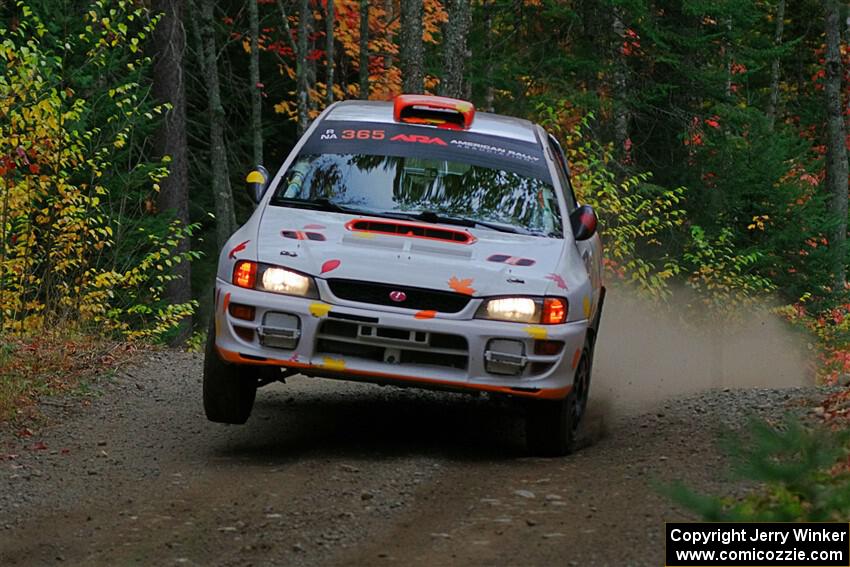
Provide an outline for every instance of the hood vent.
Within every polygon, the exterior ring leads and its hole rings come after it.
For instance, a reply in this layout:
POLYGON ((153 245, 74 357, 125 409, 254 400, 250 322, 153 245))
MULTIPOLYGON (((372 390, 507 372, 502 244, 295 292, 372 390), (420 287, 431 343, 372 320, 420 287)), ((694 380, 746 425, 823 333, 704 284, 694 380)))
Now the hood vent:
POLYGON ((384 234, 443 241, 461 244, 473 244, 477 239, 468 232, 443 228, 437 228, 432 225, 386 220, 357 219, 348 222, 345 227, 351 231, 384 234))

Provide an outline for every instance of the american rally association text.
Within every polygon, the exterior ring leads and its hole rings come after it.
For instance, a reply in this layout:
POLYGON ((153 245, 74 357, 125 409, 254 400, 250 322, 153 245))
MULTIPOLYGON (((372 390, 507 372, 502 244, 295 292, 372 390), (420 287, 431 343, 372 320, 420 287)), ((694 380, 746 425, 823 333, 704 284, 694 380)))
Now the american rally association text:
POLYGON ((782 544, 786 544, 793 533, 794 542, 836 542, 845 541, 848 532, 826 529, 796 528, 790 531, 780 531, 764 530, 757 527, 743 527, 731 529, 699 530, 683 530, 679 528, 673 529, 670 533, 671 540, 689 542, 697 544, 717 542, 726 545, 732 542, 774 542, 782 544))

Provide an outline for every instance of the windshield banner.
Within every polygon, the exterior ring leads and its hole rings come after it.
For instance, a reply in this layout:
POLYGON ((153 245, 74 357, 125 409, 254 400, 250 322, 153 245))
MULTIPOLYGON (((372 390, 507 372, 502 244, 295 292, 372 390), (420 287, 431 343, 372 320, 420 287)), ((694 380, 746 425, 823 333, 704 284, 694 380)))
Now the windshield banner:
POLYGON ((518 141, 505 138, 461 131, 393 123, 378 123, 335 121, 325 121, 313 134, 303 148, 301 154, 359 154, 440 159, 511 171, 549 182, 550 177, 541 147, 536 144, 518 141))

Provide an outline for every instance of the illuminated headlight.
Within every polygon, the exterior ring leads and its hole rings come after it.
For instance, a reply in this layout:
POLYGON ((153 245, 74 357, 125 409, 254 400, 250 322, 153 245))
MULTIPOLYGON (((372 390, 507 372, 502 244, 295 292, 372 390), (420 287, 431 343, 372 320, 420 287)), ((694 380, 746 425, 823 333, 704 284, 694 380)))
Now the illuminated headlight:
POLYGON ((240 260, 234 267, 232 284, 248 289, 256 289, 276 293, 308 297, 319 298, 313 278, 285 268, 258 263, 246 260, 240 260))
POLYGON ((546 324, 560 324, 566 322, 567 318, 568 304, 566 298, 540 297, 504 297, 485 300, 479 308, 475 318, 514 322, 546 324))
POLYGON ((537 311, 537 307, 534 300, 530 298, 516 297, 510 298, 501 298, 488 300, 483 304, 484 318, 508 321, 523 322, 535 322, 534 317, 537 311))
POLYGON ((257 289, 277 293, 291 295, 316 297, 315 286, 312 278, 291 270, 285 268, 272 266, 261 266, 261 273, 258 278, 257 285, 257 289))

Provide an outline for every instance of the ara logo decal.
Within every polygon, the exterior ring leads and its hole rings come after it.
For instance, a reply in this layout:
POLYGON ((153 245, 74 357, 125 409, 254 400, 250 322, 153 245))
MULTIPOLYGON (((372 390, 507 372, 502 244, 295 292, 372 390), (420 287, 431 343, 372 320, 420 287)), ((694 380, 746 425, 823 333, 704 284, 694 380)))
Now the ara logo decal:
POLYGON ((334 130, 335 129, 326 129, 326 130, 320 137, 321 140, 334 140, 338 138, 334 130))
POLYGON ((440 138, 421 135, 413 135, 399 134, 391 138, 391 141, 397 141, 417 143, 441 145, 442 146, 447 146, 448 144, 440 138))

